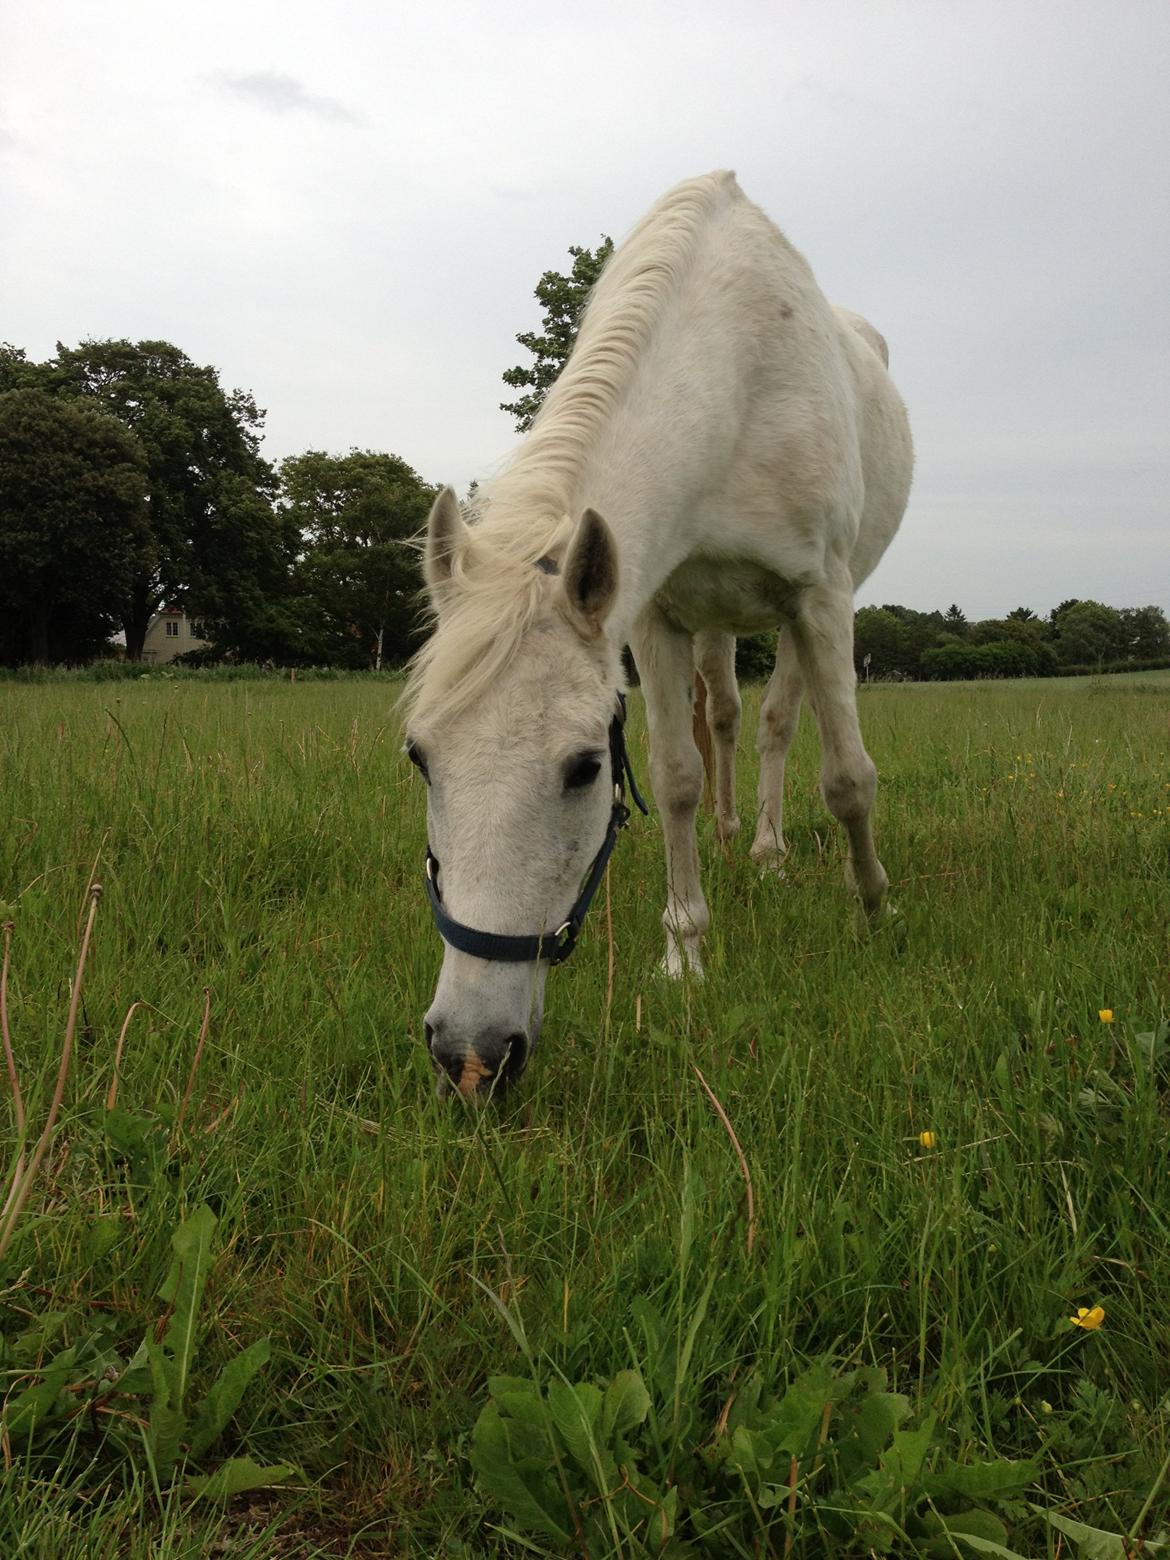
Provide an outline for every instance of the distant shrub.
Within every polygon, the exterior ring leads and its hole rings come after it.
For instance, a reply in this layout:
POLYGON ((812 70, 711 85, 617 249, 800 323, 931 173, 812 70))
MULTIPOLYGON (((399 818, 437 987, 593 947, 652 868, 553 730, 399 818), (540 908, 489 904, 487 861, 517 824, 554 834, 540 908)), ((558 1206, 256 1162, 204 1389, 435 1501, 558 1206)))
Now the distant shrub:
POLYGON ((979 645, 950 645, 926 650, 921 657, 921 674, 926 680, 965 680, 985 678, 1013 678, 1052 675, 1058 669, 1055 654, 1047 644, 1003 640, 979 645))
POLYGON ((777 638, 775 631, 738 638, 736 644, 736 678, 743 683, 765 682, 770 678, 775 662, 777 638))

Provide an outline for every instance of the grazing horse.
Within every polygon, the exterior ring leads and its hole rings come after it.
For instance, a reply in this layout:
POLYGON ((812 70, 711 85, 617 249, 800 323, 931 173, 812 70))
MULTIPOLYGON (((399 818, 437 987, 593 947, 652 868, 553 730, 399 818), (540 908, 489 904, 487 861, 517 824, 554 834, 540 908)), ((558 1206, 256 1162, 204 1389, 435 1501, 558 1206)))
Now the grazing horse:
POLYGON ((860 735, 852 654, 853 590, 874 568, 897 529, 909 495, 913 451, 904 406, 888 375, 886 342, 864 319, 827 303, 807 263, 726 171, 681 183, 659 201, 607 263, 583 317, 575 349, 526 437, 501 473, 478 491, 469 524, 449 487, 438 494, 428 522, 423 566, 436 626, 413 664, 407 690, 407 751, 428 782, 428 890, 446 949, 425 1032, 441 1090, 481 1095, 522 1072, 539 1033, 547 969, 570 945, 625 814, 621 790, 628 771, 619 716, 623 645, 632 646, 645 698, 652 788, 663 822, 666 857, 666 971, 697 970, 709 915, 701 888, 695 822, 704 777, 691 723, 695 668, 703 675, 716 764, 716 814, 721 837, 737 830, 732 769, 741 708, 734 677, 735 636, 780 628, 777 663, 761 708, 759 817, 752 857, 771 867, 781 861, 783 764, 806 689, 820 729, 823 799, 848 834, 847 876, 868 913, 878 910, 888 883, 870 832, 877 777, 860 735))

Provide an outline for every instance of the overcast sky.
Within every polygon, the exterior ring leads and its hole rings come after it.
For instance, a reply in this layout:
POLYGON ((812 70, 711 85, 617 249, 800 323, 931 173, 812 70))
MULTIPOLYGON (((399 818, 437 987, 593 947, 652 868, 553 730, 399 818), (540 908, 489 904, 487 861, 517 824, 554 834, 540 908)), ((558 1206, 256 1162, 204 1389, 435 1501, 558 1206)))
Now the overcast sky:
POLYGON ((265 453, 274 460, 309 447, 393 449, 429 480, 465 485, 494 466, 514 442, 501 371, 526 357, 513 337, 540 322, 532 291, 543 269, 567 267, 567 246, 624 234, 655 199, 679 179, 727 166, 810 260, 828 297, 865 313, 887 337, 919 450, 915 485, 904 527, 860 599, 997 616, 1022 603, 1044 613, 1066 596, 1092 596, 1117 606, 1170 603, 1170 10, 1166 0, 975 0, 615 0, 585 4, 435 0, 166 4, 161 0, 0 4, 0 334, 38 359, 85 337, 167 338, 267 408, 265 453))

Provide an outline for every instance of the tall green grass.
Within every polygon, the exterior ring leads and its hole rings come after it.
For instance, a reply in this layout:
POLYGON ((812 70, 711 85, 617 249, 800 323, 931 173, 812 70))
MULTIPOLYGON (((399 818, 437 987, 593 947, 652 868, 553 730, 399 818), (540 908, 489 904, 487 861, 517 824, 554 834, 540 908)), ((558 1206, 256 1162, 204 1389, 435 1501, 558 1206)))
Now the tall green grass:
MULTIPOLYGON (((230 1539, 239 1554, 506 1555, 550 1552, 497 1531, 515 1525, 475 1487, 468 1437, 496 1372, 599 1381, 647 1364, 640 1306, 690 1345, 670 1409, 688 1445, 711 1440, 735 1385, 753 1373, 777 1391, 815 1357, 882 1366, 958 1461, 1038 1457, 1034 1504, 1122 1533, 1142 1514, 1149 1537, 1170 1491, 1156 1484, 1170 1445, 1170 1064, 1164 1039, 1170 911, 1170 678, 864 689, 862 723, 881 778, 876 827, 898 914, 860 938, 841 874, 842 845, 816 794, 817 746, 807 717, 789 763, 787 877, 759 877, 741 840, 725 853, 701 824, 711 928, 702 984, 661 979, 662 842, 656 820, 635 818, 614 858, 609 888, 616 967, 608 1010, 605 895, 572 962, 550 975, 544 1036, 522 1086, 503 1106, 477 1114, 435 1099, 420 1030, 441 954, 420 884, 424 810, 384 683, 169 683, 0 685, 0 899, 15 905, 10 1002, 14 1045, 32 1127, 51 1093, 88 883, 103 883, 66 1110, 0 1276, 0 1392, 10 1400, 37 1375, 11 1340, 43 1327, 43 1359, 106 1322, 111 1347, 129 1352, 160 1317, 172 1232, 202 1202, 218 1215, 221 1244, 202 1307, 201 1382, 261 1335, 273 1348, 204 1469, 237 1454, 298 1467, 292 1483, 221 1507, 155 1480, 134 1422, 63 1406, 38 1433, 6 1438, 0 1553, 55 1556, 201 1554, 230 1539), (745 1185, 735 1150, 690 1064, 701 1068, 744 1150, 758 1223, 749 1253, 745 1185), (116 1037, 133 1003, 114 1117, 106 1108, 116 1037), (184 1121, 177 1126, 208 993, 210 1024, 184 1121), (1098 1304, 1106 1321, 1086 1332, 1068 1317, 1098 1304)), ((1006 1515, 1018 1553, 1056 1554, 1054 1534, 1024 1501, 1006 1515)), ((756 694, 747 694, 739 809, 753 816, 756 694)), ((632 759, 647 772, 640 704, 632 700, 632 759)))

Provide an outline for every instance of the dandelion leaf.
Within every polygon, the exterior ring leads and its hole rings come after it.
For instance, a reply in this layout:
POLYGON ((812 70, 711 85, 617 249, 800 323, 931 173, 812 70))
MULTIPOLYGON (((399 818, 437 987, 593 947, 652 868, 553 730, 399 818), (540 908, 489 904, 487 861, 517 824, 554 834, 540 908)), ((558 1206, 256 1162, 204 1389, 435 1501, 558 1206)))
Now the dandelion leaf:
POLYGON ((1040 1476, 1040 1464, 1030 1460, 997 1459, 993 1461, 963 1465, 951 1463, 927 1476, 923 1481, 926 1492, 932 1497, 959 1496, 977 1500, 997 1499, 1018 1495, 1040 1476))
POLYGON ((202 1456, 228 1424, 252 1378, 268 1361, 271 1352, 268 1338, 258 1340, 233 1358, 222 1370, 217 1380, 200 1404, 190 1438, 190 1452, 193 1457, 202 1456))
POLYGON ((196 1346, 199 1306, 210 1269, 212 1240, 217 1221, 210 1208, 204 1204, 172 1234, 171 1244, 174 1255, 169 1272, 158 1295, 173 1308, 162 1344, 172 1363, 171 1385, 175 1404, 180 1408, 185 1398, 188 1377, 196 1346))
MULTIPOLYGON (((1128 1560, 1136 1551, 1122 1535, 1096 1528, 1059 1514, 1049 1512, 1044 1514, 1049 1525, 1076 1543, 1079 1560, 1128 1560)), ((1170 1541, 1145 1539, 1142 1543, 1140 1551, 1142 1555, 1170 1554, 1170 1541)))
POLYGON ((198 1497, 223 1500, 235 1495, 281 1483, 298 1471, 290 1464, 260 1465, 248 1457, 230 1459, 208 1476, 190 1476, 186 1481, 189 1492, 198 1497))

